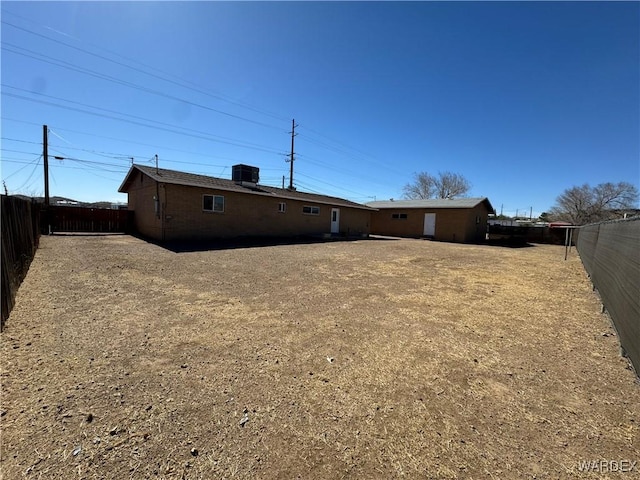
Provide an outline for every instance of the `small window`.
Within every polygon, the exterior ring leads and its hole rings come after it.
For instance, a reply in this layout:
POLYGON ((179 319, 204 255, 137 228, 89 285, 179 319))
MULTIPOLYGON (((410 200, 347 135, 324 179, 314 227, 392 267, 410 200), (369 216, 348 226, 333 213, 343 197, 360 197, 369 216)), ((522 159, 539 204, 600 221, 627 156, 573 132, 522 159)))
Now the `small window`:
POLYGON ((320 209, 319 207, 315 206, 303 206, 303 214, 315 215, 319 215, 320 209))
POLYGON ((224 212, 224 196, 214 195, 203 195, 203 211, 224 212))
POLYGON ((286 203, 284 202, 280 202, 278 206, 278 212, 281 213, 285 213, 286 211, 286 203))
POLYGON ((407 219, 408 217, 406 213, 394 213, 390 216, 392 216, 392 219, 407 219))

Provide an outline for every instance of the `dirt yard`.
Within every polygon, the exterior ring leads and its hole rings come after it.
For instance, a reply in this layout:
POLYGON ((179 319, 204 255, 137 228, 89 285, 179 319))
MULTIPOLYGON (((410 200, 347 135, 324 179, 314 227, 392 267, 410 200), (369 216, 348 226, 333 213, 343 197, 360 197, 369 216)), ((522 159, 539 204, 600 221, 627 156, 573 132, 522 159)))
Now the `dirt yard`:
MULTIPOLYGON (((580 461, 640 462, 640 386, 619 351, 618 338, 605 315, 574 250, 565 263, 563 247, 538 245, 520 249, 449 244, 417 240, 370 240, 242 248, 177 253, 129 236, 44 236, 2 336, 1 478, 73 479, 360 478, 512 479, 606 478, 602 468, 583 473, 580 461)), ((611 478, 640 478, 640 464, 630 473, 611 473, 611 478)))

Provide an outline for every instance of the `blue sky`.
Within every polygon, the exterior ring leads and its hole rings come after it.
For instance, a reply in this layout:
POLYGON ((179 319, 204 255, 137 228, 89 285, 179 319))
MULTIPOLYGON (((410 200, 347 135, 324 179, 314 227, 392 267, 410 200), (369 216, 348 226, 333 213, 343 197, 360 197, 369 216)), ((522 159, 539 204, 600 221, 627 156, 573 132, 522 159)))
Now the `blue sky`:
POLYGON ((242 163, 259 166, 262 184, 288 185, 291 120, 296 119, 294 183, 299 190, 329 194, 361 202, 402 197, 402 188, 418 171, 462 173, 473 184, 469 196, 487 196, 499 213, 533 212, 534 216, 549 209, 564 190, 576 185, 626 181, 640 187, 640 3, 634 2, 141 2, 1 2, 1 78, 2 178, 9 192, 43 195, 42 124, 49 125, 49 154, 65 160, 50 159, 50 193, 85 201, 127 201, 117 190, 132 160, 147 165, 157 153, 161 167, 230 178, 232 164, 242 163))

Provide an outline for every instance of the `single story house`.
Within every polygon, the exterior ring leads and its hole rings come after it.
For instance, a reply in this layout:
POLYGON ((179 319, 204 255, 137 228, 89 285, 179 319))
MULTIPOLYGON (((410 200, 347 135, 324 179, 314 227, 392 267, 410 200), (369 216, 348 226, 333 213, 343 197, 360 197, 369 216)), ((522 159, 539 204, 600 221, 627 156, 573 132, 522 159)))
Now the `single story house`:
POLYGON ((370 207, 335 197, 299 192, 295 190, 259 185, 259 168, 242 165, 233 166, 232 179, 225 179, 148 166, 133 164, 118 191, 128 194, 128 209, 134 211, 134 222, 136 230, 144 236, 161 241, 186 240, 201 240, 253 236, 287 237, 291 236, 331 234, 345 236, 366 236, 370 233, 371 213, 375 210, 370 207))
POLYGON ((372 213, 371 224, 371 234, 419 238, 424 237, 441 241, 467 243, 478 243, 486 240, 488 215, 493 214, 494 210, 489 200, 484 198, 433 199, 376 201, 365 204, 377 210, 372 213))

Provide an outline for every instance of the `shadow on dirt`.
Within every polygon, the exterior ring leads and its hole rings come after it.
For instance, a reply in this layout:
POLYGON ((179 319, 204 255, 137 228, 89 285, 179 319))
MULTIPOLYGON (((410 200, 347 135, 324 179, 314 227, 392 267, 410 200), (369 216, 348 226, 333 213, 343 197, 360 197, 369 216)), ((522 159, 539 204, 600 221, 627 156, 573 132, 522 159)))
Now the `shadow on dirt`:
POLYGON ((125 236, 130 234, 122 232, 53 232, 49 234, 41 234, 44 236, 63 236, 84 237, 93 237, 116 236, 125 236))
POLYGON ((507 238, 505 239, 487 240, 485 244, 491 246, 499 247, 516 248, 524 248, 535 247, 536 245, 528 242, 522 239, 516 238, 507 238))
POLYGON ((168 241, 164 242, 138 236, 138 238, 176 253, 180 253, 223 250, 247 248, 255 248, 277 246, 343 242, 366 241, 391 241, 399 239, 384 237, 356 237, 334 236, 329 237, 317 236, 273 237, 241 237, 230 239, 194 240, 168 241))

